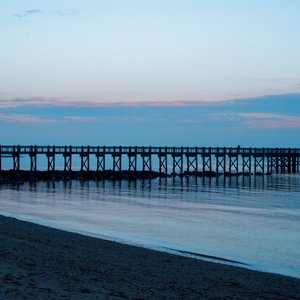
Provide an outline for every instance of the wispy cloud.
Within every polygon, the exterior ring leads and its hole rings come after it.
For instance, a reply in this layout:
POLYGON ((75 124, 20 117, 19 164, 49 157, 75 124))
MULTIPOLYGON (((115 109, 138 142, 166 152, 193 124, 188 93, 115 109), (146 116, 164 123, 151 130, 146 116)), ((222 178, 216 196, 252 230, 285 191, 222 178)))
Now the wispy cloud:
POLYGON ((85 102, 81 101, 73 101, 68 99, 58 98, 51 98, 37 97, 33 97, 31 98, 24 98, 4 99, 0 99, 0 108, 8 108, 21 107, 28 106, 35 107, 56 106, 80 106, 85 105, 85 102))
POLYGON ((109 102, 90 100, 76 100, 65 98, 53 98, 35 97, 30 98, 0 99, 0 108, 18 107, 27 106, 41 107, 46 106, 54 106, 75 107, 79 107, 83 106, 90 107, 175 107, 198 106, 212 106, 224 103, 230 102, 232 100, 212 101, 214 102, 201 100, 197 101, 184 100, 164 101, 137 101, 117 102, 109 102))
POLYGON ((27 10, 23 11, 25 12, 15 14, 16 17, 21 18, 27 17, 30 16, 39 14, 43 12, 42 10, 36 9, 31 9, 27 10))
POLYGON ((155 117, 135 116, 114 116, 100 117, 96 117, 90 116, 92 117, 86 116, 65 116, 64 118, 63 116, 63 121, 82 122, 90 122, 107 123, 111 124, 122 123, 151 123, 156 122, 154 123, 162 122, 166 121, 166 119, 161 117, 155 117))
POLYGON ((58 9, 50 11, 46 11, 38 9, 29 9, 19 13, 14 14, 15 17, 22 18, 30 17, 31 16, 41 14, 47 14, 61 16, 61 17, 72 16, 78 13, 78 12, 76 9, 72 8, 68 9, 64 9, 66 10, 58 9))
POLYGON ((103 103, 95 103, 96 106, 117 106, 138 107, 175 107, 194 106, 208 106, 215 105, 219 103, 224 103, 224 101, 213 101, 215 102, 200 100, 191 101, 189 100, 176 100, 172 101, 150 101, 130 102, 131 101, 125 102, 103 103))
POLYGON ((38 124, 53 123, 58 122, 58 120, 50 119, 27 114, 20 114, 8 115, 0 114, 0 121, 11 122, 31 123, 40 123, 38 124))
POLYGON ((267 82, 281 82, 287 79, 283 78, 275 77, 277 78, 259 78, 255 79, 256 81, 267 82))
POLYGON ((300 116, 286 115, 281 114, 265 113, 240 113, 238 115, 245 119, 246 119, 245 124, 253 128, 278 129, 281 128, 300 128, 300 116))
POLYGON ((99 121, 99 119, 95 117, 89 116, 66 116, 65 115, 64 120, 78 122, 95 122, 99 121))
POLYGON ((72 16, 78 13, 78 11, 76 9, 72 8, 68 10, 62 10, 58 9, 53 11, 53 13, 59 16, 72 16))
POLYGON ((52 118, 48 117, 48 118, 38 116, 29 114, 0 114, 0 121, 11 122, 32 123, 46 124, 51 123, 66 123, 70 121, 75 122, 95 122, 99 121, 99 118, 90 116, 65 116, 59 119, 57 118, 52 118))
POLYGON ((70 122, 75 123, 90 123, 94 122, 111 124, 126 123, 157 123, 166 121, 166 119, 162 117, 144 116, 109 116, 105 117, 87 116, 82 116, 78 115, 68 116, 69 115, 58 117, 45 117, 36 115, 28 114, 0 114, 0 122, 25 123, 36 123, 41 124, 58 123, 65 124, 70 122))

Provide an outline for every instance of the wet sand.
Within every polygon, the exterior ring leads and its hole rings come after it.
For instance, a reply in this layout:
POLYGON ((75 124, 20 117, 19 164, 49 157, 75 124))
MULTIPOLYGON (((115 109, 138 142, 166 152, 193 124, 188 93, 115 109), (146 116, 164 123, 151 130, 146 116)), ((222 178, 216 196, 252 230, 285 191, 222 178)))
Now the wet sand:
POLYGON ((230 298, 241 299, 300 299, 300 279, 249 270, 232 266, 198 260, 121 244, 49 228, 0 216, 0 299, 217 299, 230 298))

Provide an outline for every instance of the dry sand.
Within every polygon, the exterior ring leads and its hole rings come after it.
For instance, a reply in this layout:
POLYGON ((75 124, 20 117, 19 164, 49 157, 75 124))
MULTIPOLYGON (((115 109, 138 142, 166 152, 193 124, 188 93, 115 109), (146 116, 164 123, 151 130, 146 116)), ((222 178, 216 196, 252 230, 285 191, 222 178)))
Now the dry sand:
POLYGON ((283 276, 249 270, 236 267, 193 259, 97 239, 53 229, 0 216, 0 299, 211 299, 233 299, 300 299, 300 280, 283 276))

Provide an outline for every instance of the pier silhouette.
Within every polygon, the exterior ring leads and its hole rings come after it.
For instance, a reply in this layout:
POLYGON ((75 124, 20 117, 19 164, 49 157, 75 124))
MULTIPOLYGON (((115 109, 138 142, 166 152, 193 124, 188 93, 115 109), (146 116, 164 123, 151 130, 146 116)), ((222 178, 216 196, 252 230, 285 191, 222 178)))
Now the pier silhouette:
POLYGON ((105 172, 110 171, 115 172, 138 172, 143 173, 156 172, 159 174, 171 175, 168 173, 171 169, 171 174, 209 176, 222 174, 232 176, 239 174, 250 175, 261 175, 275 173, 298 173, 300 162, 300 148, 256 148, 230 147, 167 147, 113 146, 40 146, 33 145, 29 146, 24 146, 18 145, 8 146, 0 145, 0 171, 4 171, 2 165, 3 158, 12 158, 12 171, 22 171, 21 159, 30 159, 30 169, 27 171, 38 172, 38 158, 42 156, 47 157, 47 172, 56 172, 56 160, 58 156, 62 156, 64 160, 64 172, 74 172, 72 162, 75 155, 79 156, 81 164, 80 169, 81 172, 105 172), (93 155, 96 159, 94 165, 90 162, 93 155), (126 165, 121 163, 126 156, 126 165), (157 160, 157 164, 153 167, 153 160, 157 160))

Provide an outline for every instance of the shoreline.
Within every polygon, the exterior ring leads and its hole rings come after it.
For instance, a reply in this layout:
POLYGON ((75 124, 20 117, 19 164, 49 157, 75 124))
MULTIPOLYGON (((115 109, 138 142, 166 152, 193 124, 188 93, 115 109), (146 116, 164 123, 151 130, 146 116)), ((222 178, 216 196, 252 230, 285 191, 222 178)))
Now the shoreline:
POLYGON ((243 176, 247 177, 254 176, 269 176, 273 174, 269 173, 260 173, 262 172, 250 173, 245 172, 231 173, 227 172, 223 173, 217 173, 212 171, 198 172, 185 171, 181 174, 173 173, 169 174, 155 171, 115 171, 111 170, 101 171, 65 171, 61 170, 51 171, 34 171, 22 170, 18 171, 12 170, 0 170, 0 184, 6 184, 27 182, 50 181, 89 180, 130 180, 151 179, 177 177, 182 177, 216 178, 221 176, 228 177, 236 177, 243 176))
POLYGON ((300 279, 269 273, 260 272, 229 265, 201 260, 118 243, 51 228, 7 217, 0 216, 0 275, 1 281, 0 298, 11 299, 39 298, 44 299, 60 298, 65 299, 163 299, 200 299, 234 297, 241 298, 256 298, 260 297, 270 299, 300 298, 300 279))

